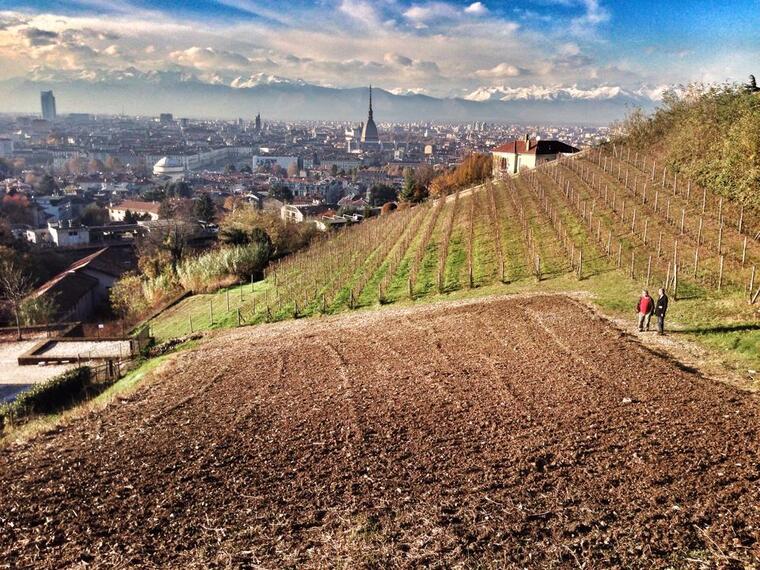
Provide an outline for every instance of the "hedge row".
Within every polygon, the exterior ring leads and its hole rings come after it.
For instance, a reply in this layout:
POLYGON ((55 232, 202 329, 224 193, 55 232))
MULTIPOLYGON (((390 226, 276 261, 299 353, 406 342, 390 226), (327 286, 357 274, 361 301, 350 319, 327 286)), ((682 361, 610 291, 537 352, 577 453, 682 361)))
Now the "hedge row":
POLYGON ((0 431, 5 425, 22 421, 30 416, 47 414, 59 411, 83 399, 86 395, 86 390, 92 383, 93 374, 89 366, 83 366, 65 372, 45 382, 36 385, 29 390, 21 394, 12 402, 0 406, 0 431))

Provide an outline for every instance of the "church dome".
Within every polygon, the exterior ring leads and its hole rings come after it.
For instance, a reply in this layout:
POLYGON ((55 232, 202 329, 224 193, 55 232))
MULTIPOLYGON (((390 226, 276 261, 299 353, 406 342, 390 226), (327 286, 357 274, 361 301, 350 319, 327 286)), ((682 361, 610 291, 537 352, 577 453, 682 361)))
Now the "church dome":
POLYGON ((153 165, 153 174, 159 176, 167 175, 170 176, 175 176, 183 174, 185 171, 185 165, 179 160, 172 157, 163 157, 153 165))
POLYGON ((155 163, 154 167, 163 168, 172 168, 183 167, 182 163, 178 160, 174 158, 168 157, 165 156, 155 163))

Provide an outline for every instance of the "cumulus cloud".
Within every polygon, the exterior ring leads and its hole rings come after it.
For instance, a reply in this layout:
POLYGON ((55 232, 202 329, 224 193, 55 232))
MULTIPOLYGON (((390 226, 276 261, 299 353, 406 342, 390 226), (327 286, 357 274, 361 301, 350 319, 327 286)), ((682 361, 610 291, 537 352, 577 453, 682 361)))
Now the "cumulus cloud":
POLYGON ((363 0, 341 0, 339 7, 340 12, 367 27, 376 27, 380 25, 381 21, 381 17, 380 13, 371 2, 363 0))
POLYGON ((473 3, 466 7, 464 11, 465 13, 477 16, 481 16, 487 13, 488 11, 487 7, 481 2, 478 1, 473 3))
POLYGON ((147 15, 143 12, 118 11, 103 19, 85 13, 78 16, 44 13, 0 13, 0 78, 22 74, 33 67, 42 65, 85 72, 92 69, 119 71, 131 66, 145 73, 181 72, 205 81, 242 86, 278 78, 342 87, 369 84, 405 93, 425 91, 436 96, 469 93, 483 84, 505 84, 513 89, 523 87, 540 76, 548 82, 566 84, 596 76, 598 82, 636 81, 632 70, 613 69, 614 61, 601 68, 592 60, 595 38, 580 34, 598 28, 611 17, 601 0, 540 0, 540 5, 563 4, 562 14, 547 32, 545 23, 513 22, 516 12, 484 0, 459 3, 452 0, 326 0, 302 5, 300 10, 288 10, 274 25, 265 0, 218 0, 223 4, 247 11, 255 17, 199 23, 186 13, 171 11, 147 15))
POLYGON ((412 59, 397 53, 386 53, 384 56, 384 62, 394 65, 406 66, 410 66, 414 63, 412 59))
POLYGON ((4 13, 0 13, 0 31, 7 30, 11 28, 21 26, 28 23, 28 18, 23 17, 17 14, 4 13))
POLYGON ((97 63, 100 56, 98 51, 84 44, 79 44, 67 42, 63 42, 36 51, 30 54, 33 60, 37 61, 44 65, 54 68, 73 70, 85 69, 92 65, 97 63))
POLYGON ((597 26, 610 20, 610 13, 605 7, 601 5, 600 0, 582 0, 582 4, 584 8, 584 12, 582 15, 572 19, 570 23, 570 32, 577 36, 587 36, 593 33, 597 26))
POLYGON ((459 15, 459 11, 453 5, 442 2, 430 2, 425 4, 417 4, 413 5, 403 12, 403 16, 416 27, 426 27, 430 22, 455 18, 459 15))
POLYGON ((57 32, 32 27, 28 27, 20 31, 20 35, 24 38, 25 44, 29 47, 33 47, 46 46, 55 44, 59 36, 57 32))
POLYGON ((526 71, 514 65, 504 62, 502 62, 489 69, 481 69, 476 71, 475 73, 478 77, 489 78, 496 78, 517 77, 524 74, 526 71))
POLYGON ((251 63, 248 58, 238 53, 223 50, 219 50, 211 47, 202 47, 194 46, 187 49, 179 51, 174 51, 169 54, 170 59, 178 64, 205 70, 212 69, 238 69, 247 67, 251 63))

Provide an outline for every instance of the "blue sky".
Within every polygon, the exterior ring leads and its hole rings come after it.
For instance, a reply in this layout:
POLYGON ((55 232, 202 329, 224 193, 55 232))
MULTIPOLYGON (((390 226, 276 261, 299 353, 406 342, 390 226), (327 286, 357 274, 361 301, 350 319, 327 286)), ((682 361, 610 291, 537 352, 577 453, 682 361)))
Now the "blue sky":
POLYGON ((657 96, 666 86, 691 82, 743 81, 760 61, 760 0, 711 1, 555 0, 494 1, 448 0, 295 0, 287 3, 264 0, 65 0, 0 0, 0 79, 16 76, 80 76, 95 80, 126 70, 188 74, 204 81, 241 87, 278 78, 338 86, 354 86, 372 83, 397 92, 418 92, 441 96, 483 97, 491 89, 515 95, 571 87, 580 95, 618 88, 657 96))

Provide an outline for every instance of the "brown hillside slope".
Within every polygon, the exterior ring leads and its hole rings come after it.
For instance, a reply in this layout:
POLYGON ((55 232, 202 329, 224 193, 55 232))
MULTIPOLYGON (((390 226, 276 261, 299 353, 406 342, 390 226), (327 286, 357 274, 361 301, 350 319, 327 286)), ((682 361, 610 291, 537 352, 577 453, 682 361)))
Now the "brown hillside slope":
POLYGON ((124 401, 20 447, 0 450, 0 566, 59 568, 91 563, 95 566, 246 567, 479 566, 586 567, 687 567, 700 562, 760 564, 760 409, 755 397, 700 377, 648 351, 574 301, 557 295, 472 301, 289 322, 219 334, 191 352, 180 353, 161 376, 124 401))

